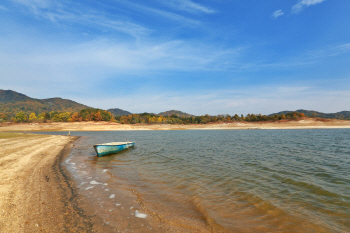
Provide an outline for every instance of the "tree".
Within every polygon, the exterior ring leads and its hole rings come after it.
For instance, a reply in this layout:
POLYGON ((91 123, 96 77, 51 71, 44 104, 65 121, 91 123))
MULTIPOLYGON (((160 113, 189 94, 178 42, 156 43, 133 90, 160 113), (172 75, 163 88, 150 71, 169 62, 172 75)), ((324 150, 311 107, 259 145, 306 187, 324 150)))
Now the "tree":
POLYGON ((71 121, 74 122, 79 121, 79 113, 75 112, 72 114, 71 121))
POLYGON ((7 119, 7 115, 6 115, 2 113, 0 113, 0 120, 6 121, 7 119))
POLYGON ((35 113, 31 113, 29 116, 29 121, 36 120, 37 118, 35 113))
POLYGON ((42 113, 38 115, 37 119, 43 120, 47 118, 47 114, 46 113, 42 113))
POLYGON ((18 112, 15 117, 14 120, 14 122, 24 122, 28 121, 28 117, 25 113, 21 111, 22 112, 18 112))

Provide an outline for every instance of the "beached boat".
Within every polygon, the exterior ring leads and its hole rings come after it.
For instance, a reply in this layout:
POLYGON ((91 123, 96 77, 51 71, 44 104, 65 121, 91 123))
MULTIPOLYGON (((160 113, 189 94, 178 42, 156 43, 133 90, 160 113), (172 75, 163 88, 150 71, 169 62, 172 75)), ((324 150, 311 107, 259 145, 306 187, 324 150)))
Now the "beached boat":
POLYGON ((93 145, 94 148, 96 152, 99 157, 102 157, 109 154, 114 154, 134 146, 135 143, 133 142, 112 142, 108 143, 100 144, 93 145))

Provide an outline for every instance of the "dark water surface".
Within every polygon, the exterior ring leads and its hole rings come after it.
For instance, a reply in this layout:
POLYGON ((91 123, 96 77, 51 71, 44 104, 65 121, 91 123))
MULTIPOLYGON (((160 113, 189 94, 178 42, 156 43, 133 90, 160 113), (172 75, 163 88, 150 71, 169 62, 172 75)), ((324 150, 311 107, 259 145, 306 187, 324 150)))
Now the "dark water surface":
MULTIPOLYGON (((114 208, 124 208, 130 210, 130 215, 135 215, 134 209, 111 195, 121 190, 137 193, 137 197, 143 208, 140 212, 150 213, 170 223, 190 225, 203 224, 210 230, 236 232, 350 232, 350 129, 306 129, 304 130, 196 130, 174 131, 124 131, 102 132, 71 132, 71 135, 85 136, 77 141, 66 164, 79 184, 79 188, 92 198, 97 200, 104 209, 108 200, 115 199, 114 208), (127 140, 136 142, 135 148, 118 154, 98 158, 93 149, 92 144, 127 140)), ((119 224, 107 219, 106 224, 114 225, 119 224)), ((107 213, 103 218, 109 218, 107 213)))

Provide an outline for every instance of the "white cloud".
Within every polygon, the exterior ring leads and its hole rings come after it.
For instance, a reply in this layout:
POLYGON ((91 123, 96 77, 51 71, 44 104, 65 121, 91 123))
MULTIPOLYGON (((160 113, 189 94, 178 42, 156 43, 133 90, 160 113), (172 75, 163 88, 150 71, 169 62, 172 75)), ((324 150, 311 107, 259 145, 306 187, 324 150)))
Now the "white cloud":
POLYGON ((9 9, 1 5, 0 6, 0 10, 8 11, 9 9))
POLYGON ((190 0, 170 0, 168 1, 160 1, 164 4, 166 4, 176 9, 193 13, 205 13, 209 14, 217 12, 216 11, 208 7, 201 5, 190 0))
POLYGON ((29 83, 39 85, 40 83, 51 86, 55 83, 66 83, 70 86, 80 86, 95 83, 97 79, 101 80, 111 77, 122 80, 124 76, 130 76, 143 77, 147 79, 152 77, 151 73, 159 73, 169 71, 192 72, 224 69, 221 65, 227 60, 236 60, 240 53, 240 49, 234 50, 221 50, 215 47, 205 46, 199 43, 179 41, 169 41, 161 43, 122 42, 107 40, 97 40, 75 45, 71 44, 48 42, 37 40, 23 36, 27 40, 23 41, 3 37, 0 41, 0 75, 7 78, 2 84, 29 83))
MULTIPOLYGON (((134 11, 138 11, 141 14, 146 14, 151 17, 154 17, 154 15, 160 16, 171 20, 180 22, 184 24, 195 25, 199 25, 200 21, 183 16, 182 15, 171 12, 150 7, 128 1, 114 0, 124 6, 125 6, 134 11)), ((169 1, 161 1, 161 3, 168 4, 169 6, 169 1)))
POLYGON ((292 9, 292 13, 298 13, 303 10, 303 9, 312 5, 318 4, 323 2, 326 0, 299 0, 299 2, 295 5, 294 5, 292 9))
POLYGON ((285 110, 292 110, 303 109, 320 111, 330 113, 350 109, 350 104, 348 100, 350 97, 350 93, 343 90, 333 91, 335 90, 323 90, 306 86, 274 86, 270 85, 269 87, 249 87, 230 90, 220 89, 208 91, 198 90, 192 91, 194 93, 177 91, 178 92, 153 89, 152 92, 140 90, 135 93, 128 95, 121 95, 113 97, 99 99, 86 97, 88 98, 75 99, 85 104, 106 109, 117 107, 135 113, 149 112, 156 113, 169 110, 174 109, 186 112, 190 114, 198 115, 211 114, 209 115, 226 114, 246 114, 250 113, 259 114, 270 114, 285 110))
POLYGON ((283 10, 275 10, 277 11, 273 12, 272 16, 275 20, 278 16, 279 17, 283 15, 285 13, 281 11, 283 10))
POLYGON ((109 30, 121 32, 128 34, 136 38, 146 35, 152 31, 140 25, 129 21, 122 18, 118 19, 118 16, 112 16, 105 12, 97 11, 93 10, 85 11, 83 7, 73 7, 69 5, 65 5, 63 1, 59 3, 54 1, 40 0, 13 0, 29 8, 32 13, 39 17, 45 18, 56 24, 70 25, 81 25, 96 29, 101 31, 105 30, 109 30))
POLYGON ((350 43, 348 43, 346 44, 339 45, 337 46, 329 47, 322 49, 311 51, 306 54, 307 58, 311 60, 312 59, 320 59, 328 57, 337 56, 341 55, 342 54, 350 52, 350 43))

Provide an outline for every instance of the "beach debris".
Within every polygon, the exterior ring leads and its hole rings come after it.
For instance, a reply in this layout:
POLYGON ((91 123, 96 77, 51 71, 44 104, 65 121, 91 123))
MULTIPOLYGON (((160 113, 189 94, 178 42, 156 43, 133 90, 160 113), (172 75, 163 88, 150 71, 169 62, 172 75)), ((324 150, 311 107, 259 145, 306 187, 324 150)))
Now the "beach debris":
POLYGON ((117 206, 118 206, 122 205, 119 203, 114 204, 117 206))
POLYGON ((84 189, 87 190, 94 188, 94 186, 91 186, 86 188, 84 189))
POLYGON ((105 189, 105 191, 109 191, 109 189, 105 189))
POLYGON ((115 198, 115 194, 111 194, 113 195, 110 195, 109 199, 110 197, 110 199, 115 198))
POLYGON ((145 218, 148 216, 145 214, 141 213, 137 210, 135 210, 135 217, 141 218, 145 218))
POLYGON ((91 183, 89 184, 93 185, 100 184, 100 183, 94 180, 93 180, 89 182, 91 183))
POLYGON ((104 169, 103 171, 104 173, 108 171, 108 169, 104 169))
POLYGON ((133 209, 133 207, 130 207, 130 209, 133 209))

